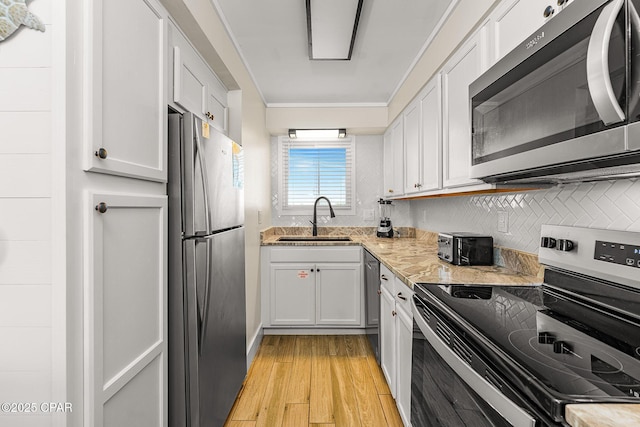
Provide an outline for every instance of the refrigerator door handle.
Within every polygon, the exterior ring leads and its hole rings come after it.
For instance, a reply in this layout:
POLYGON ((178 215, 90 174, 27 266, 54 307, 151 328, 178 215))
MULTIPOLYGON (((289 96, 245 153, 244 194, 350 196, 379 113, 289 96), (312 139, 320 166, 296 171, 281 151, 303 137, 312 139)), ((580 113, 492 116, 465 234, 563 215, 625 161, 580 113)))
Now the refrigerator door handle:
POLYGON ((211 262, 212 249, 211 248, 212 243, 211 239, 202 239, 206 245, 206 274, 204 299, 201 303, 202 308, 201 323, 199 334, 199 353, 200 355, 203 346, 204 338, 206 335, 210 302, 211 280, 212 267, 211 262))
POLYGON ((200 135, 198 127, 198 120, 196 116, 194 116, 194 124, 193 122, 195 136, 196 150, 196 154, 198 158, 200 169, 202 176, 202 186, 204 202, 205 216, 205 220, 206 232, 208 235, 211 231, 210 209, 209 205, 208 184, 207 174, 206 163, 204 159, 203 154, 202 144, 200 139, 200 135))
POLYGON ((196 246, 198 242, 193 239, 190 239, 184 242, 184 252, 183 252, 185 271, 184 275, 183 300, 183 315, 185 330, 185 373, 187 381, 186 386, 187 410, 191 425, 195 425, 199 419, 199 401, 197 396, 199 396, 199 367, 198 362, 200 351, 199 335, 200 323, 200 317, 197 286, 196 246))

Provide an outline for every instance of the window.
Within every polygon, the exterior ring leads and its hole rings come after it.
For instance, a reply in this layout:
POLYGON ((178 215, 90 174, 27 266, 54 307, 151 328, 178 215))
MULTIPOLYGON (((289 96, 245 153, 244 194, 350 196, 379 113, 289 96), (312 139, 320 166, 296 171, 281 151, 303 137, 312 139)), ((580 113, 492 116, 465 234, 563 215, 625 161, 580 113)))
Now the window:
POLYGON ((279 171, 280 207, 284 214, 309 214, 317 197, 324 196, 329 199, 337 215, 344 214, 355 214, 355 142, 353 137, 334 141, 309 141, 291 140, 283 136, 279 140, 279 171))

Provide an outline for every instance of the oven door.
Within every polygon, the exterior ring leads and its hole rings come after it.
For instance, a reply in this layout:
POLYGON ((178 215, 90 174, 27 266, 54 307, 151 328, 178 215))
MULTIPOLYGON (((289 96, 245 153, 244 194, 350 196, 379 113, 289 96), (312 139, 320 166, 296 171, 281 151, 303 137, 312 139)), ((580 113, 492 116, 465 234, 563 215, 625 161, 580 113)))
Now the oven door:
MULTIPOLYGON (((628 150, 625 125, 638 120, 638 83, 636 61, 639 17, 636 9, 640 0, 586 0, 574 2, 472 84, 470 90, 473 128, 471 177, 491 181, 505 180, 491 177, 521 178, 595 168, 586 159, 601 159, 625 154, 628 150), (630 28, 628 40, 626 28, 630 28)), ((604 166, 616 166, 611 161, 604 166)), ((616 164, 626 164, 623 159, 616 164)))
POLYGON ((412 352, 411 422, 414 427, 435 426, 501 426, 532 427, 537 425, 536 419, 528 412, 517 405, 498 389, 504 387, 498 377, 464 341, 453 330, 442 317, 429 307, 430 302, 414 294, 412 305, 414 320, 414 334, 412 352), (478 370, 484 373, 479 375, 478 370))

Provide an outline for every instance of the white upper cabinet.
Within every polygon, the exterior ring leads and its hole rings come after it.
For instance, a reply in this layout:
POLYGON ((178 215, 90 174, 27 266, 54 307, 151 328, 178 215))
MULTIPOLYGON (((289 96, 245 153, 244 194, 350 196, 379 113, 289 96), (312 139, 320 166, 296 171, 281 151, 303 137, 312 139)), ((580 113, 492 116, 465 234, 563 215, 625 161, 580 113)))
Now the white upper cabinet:
POLYGON ((450 187, 465 186, 482 183, 481 181, 469 178, 471 162, 471 120, 469 94, 469 86, 486 68, 487 63, 483 40, 485 36, 485 28, 482 28, 479 32, 466 41, 463 45, 444 66, 442 71, 443 99, 443 187, 450 187))
POLYGON ((420 121, 421 117, 420 110, 420 102, 414 101, 403 111, 404 135, 405 170, 404 189, 405 194, 411 194, 421 191, 422 183, 421 174, 422 164, 421 166, 420 127, 420 121))
POLYGON ((157 181, 166 181, 167 174, 166 117, 167 100, 165 90, 167 31, 167 14, 163 7, 154 0, 86 0, 88 26, 87 24, 85 66, 87 83, 85 92, 84 107, 86 118, 84 130, 85 170, 157 181))
POLYGON ((421 149, 420 158, 422 159, 421 172, 420 191, 430 191, 442 188, 442 122, 441 107, 442 103, 441 96, 441 79, 439 74, 426 85, 426 86, 419 96, 421 129, 420 141, 421 149))
POLYGON ((227 130, 227 90, 195 49, 177 27, 172 22, 169 26, 170 38, 169 43, 172 57, 171 76, 169 90, 170 94, 169 99, 171 105, 182 111, 190 111, 203 120, 208 122, 211 126, 226 134, 227 130))
POLYGON ((392 197, 401 196, 404 191, 404 151, 403 120, 400 116, 389 128, 384 137, 384 197, 392 197))

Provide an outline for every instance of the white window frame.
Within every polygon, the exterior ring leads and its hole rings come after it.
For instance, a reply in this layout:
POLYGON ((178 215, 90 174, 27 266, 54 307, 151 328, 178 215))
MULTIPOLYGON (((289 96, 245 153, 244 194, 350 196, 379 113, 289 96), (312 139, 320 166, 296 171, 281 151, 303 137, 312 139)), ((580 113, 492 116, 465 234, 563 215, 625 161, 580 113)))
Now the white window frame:
MULTIPOLYGON (((300 142, 306 145, 313 144, 317 147, 330 147, 350 145, 351 155, 350 176, 351 198, 349 208, 333 206, 336 216, 356 215, 356 191, 356 145, 355 136, 337 139, 325 139, 303 140, 291 139, 285 136, 280 136, 278 139, 278 189, 279 193, 278 202, 278 209, 282 215, 313 215, 313 204, 303 207, 285 207, 283 203, 287 196, 285 193, 285 180, 283 144, 300 142)), ((323 201, 318 204, 322 204, 323 214, 328 211, 326 204, 327 203, 323 201)))

